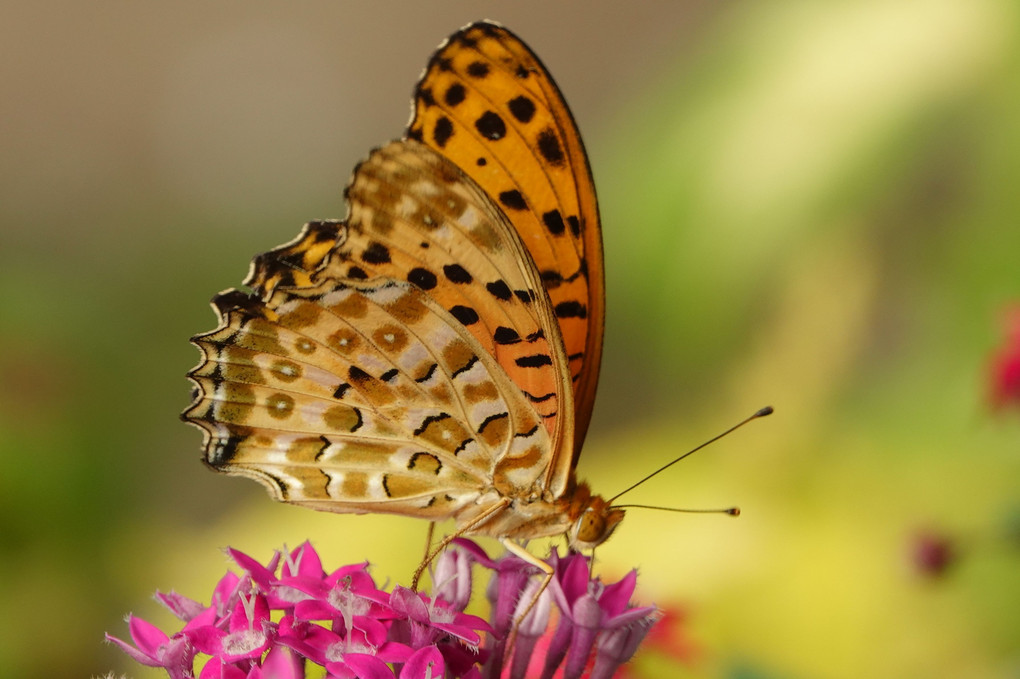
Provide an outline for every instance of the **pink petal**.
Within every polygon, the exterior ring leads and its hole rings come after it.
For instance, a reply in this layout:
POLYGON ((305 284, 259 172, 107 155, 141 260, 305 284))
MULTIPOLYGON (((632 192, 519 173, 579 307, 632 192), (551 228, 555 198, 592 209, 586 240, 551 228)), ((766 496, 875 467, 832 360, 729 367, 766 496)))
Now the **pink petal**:
POLYGON ((486 552, 472 540, 465 538, 457 538, 452 541, 452 544, 468 552, 473 560, 491 569, 495 567, 495 562, 489 558, 486 552))
POLYGON ((399 642, 385 642, 376 649, 376 656, 388 663, 405 663, 416 652, 411 647, 399 642))
POLYGON ((213 657, 204 666, 199 676, 199 679, 246 679, 246 673, 239 668, 231 664, 223 662, 220 658, 213 657))
POLYGON ((206 607, 190 598, 172 591, 169 593, 156 592, 156 599, 172 612, 175 616, 185 622, 189 621, 200 614, 206 607))
POLYGON ((625 577, 618 582, 606 585, 599 600, 601 606, 608 616, 612 617, 618 615, 627 608, 636 586, 637 576, 636 570, 631 570, 625 577))
POLYGON ((197 616, 191 619, 184 627, 182 631, 190 637, 193 631, 205 627, 215 627, 218 620, 217 611, 211 607, 204 610, 197 616))
POLYGON ((219 655, 222 651, 222 638, 226 636, 226 632, 210 626, 205 626, 189 631, 188 637, 194 646, 201 652, 210 655, 219 655))
POLYGON ((651 606, 631 608, 618 615, 606 620, 603 626, 606 629, 614 629, 632 624, 640 620, 644 619, 650 622, 657 622, 659 615, 659 609, 654 605, 651 606))
POLYGON ((153 657, 139 650, 134 646, 122 640, 107 633, 105 637, 106 640, 117 645, 135 661, 146 666, 155 667, 162 667, 161 663, 153 657))
POLYGON ((272 584, 276 583, 277 579, 274 573, 263 566, 253 558, 239 551, 232 548, 228 548, 228 553, 235 562, 250 575, 255 582, 264 590, 268 590, 272 584))
POLYGON ((562 576, 559 580, 562 591, 570 605, 583 595, 587 593, 590 575, 586 558, 578 554, 563 559, 567 562, 562 576))
POLYGON ((220 615, 226 613, 232 599, 236 597, 238 589, 241 585, 241 580, 234 572, 227 572, 220 580, 214 589, 211 602, 211 606, 215 608, 220 615))
POLYGON ((428 609, 420 594, 409 589, 398 585, 394 589, 390 596, 390 605, 398 612, 402 613, 413 621, 428 624, 430 620, 428 609))
POLYGON ((291 553, 289 561, 285 561, 283 567, 282 576, 301 576, 322 579, 325 575, 320 558, 309 541, 306 541, 291 553), (297 565, 296 572, 292 572, 292 564, 297 565))
POLYGON ((238 632, 248 629, 261 629, 263 622, 269 620, 270 614, 266 597, 260 594, 256 594, 252 597, 242 597, 234 607, 230 618, 229 627, 230 632, 238 632))
MULTIPOLYGON (((354 671, 359 679, 393 679, 394 675, 392 671, 385 662, 371 655, 356 653, 348 653, 343 655, 343 664, 346 664, 350 669, 354 671)), ((329 662, 327 669, 334 664, 329 662)))
POLYGON ((129 628, 132 639, 141 651, 155 657, 160 646, 166 644, 169 638, 165 633, 154 625, 140 618, 134 616, 130 616, 129 621, 129 628))
MULTIPOLYGON (((359 563, 346 565, 335 570, 325 578, 332 586, 347 577, 355 578, 360 575, 369 575, 365 572, 368 566, 368 561, 359 563)), ((368 576, 370 580, 372 576, 368 576)))
MULTIPOLYGON (((270 650, 262 664, 260 676, 266 679, 304 679, 304 659, 288 649, 274 645, 270 650)), ((249 673, 249 679, 254 679, 249 673)))
POLYGON ((353 622, 352 626, 363 633, 366 640, 370 645, 377 647, 385 643, 388 635, 389 629, 385 624, 378 620, 367 616, 354 616, 353 622))
POLYGON ((297 602, 294 606, 294 616, 300 619, 307 620, 339 620, 342 616, 334 607, 322 601, 314 599, 308 599, 303 601, 297 602))
POLYGON ((415 652, 400 672, 399 679, 433 679, 445 676, 446 666, 442 655, 436 646, 428 646, 415 652))

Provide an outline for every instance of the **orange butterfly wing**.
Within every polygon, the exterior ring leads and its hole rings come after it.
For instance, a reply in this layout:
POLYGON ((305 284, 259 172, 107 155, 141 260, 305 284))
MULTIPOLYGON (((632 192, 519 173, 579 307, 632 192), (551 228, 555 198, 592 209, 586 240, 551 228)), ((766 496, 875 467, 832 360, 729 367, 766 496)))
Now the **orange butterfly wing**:
POLYGON ((604 281, 600 221, 591 171, 578 129, 559 89, 537 56, 516 35, 496 24, 480 21, 457 32, 435 53, 417 87, 407 135, 430 146, 454 162, 499 204, 521 237, 537 267, 553 306, 569 362, 575 397, 575 434, 571 468, 575 465, 591 417, 601 356, 604 318, 604 281))
POLYGON ((603 541, 623 516, 575 480, 574 467, 591 415, 601 352, 604 300, 601 234, 593 182, 580 136, 560 92, 536 56, 514 35, 494 24, 480 22, 459 31, 437 50, 415 92, 415 113, 405 138, 376 151, 358 167, 346 194, 351 208, 347 220, 310 223, 295 241, 258 256, 246 281, 254 294, 227 291, 216 298, 221 327, 193 338, 205 360, 189 374, 199 391, 184 417, 206 431, 206 461, 218 470, 262 480, 279 500, 340 512, 378 511, 430 518, 456 517, 460 530, 503 538, 530 538, 566 532, 572 525, 571 544, 580 549, 603 541))

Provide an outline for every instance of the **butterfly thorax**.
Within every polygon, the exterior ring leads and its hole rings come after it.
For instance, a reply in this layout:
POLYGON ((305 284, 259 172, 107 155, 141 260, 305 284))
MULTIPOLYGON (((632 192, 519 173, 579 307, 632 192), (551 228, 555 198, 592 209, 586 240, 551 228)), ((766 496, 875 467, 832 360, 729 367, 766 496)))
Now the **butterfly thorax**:
MULTIPOLYGON (((505 502, 505 508, 467 534, 526 539, 565 535, 572 549, 579 551, 591 549, 607 540, 624 516, 624 510, 614 508, 602 497, 591 493, 589 486, 583 483, 572 483, 565 495, 553 500, 524 497, 510 498, 494 493, 480 498, 475 514, 479 515, 492 505, 487 500, 491 497, 495 503, 505 502)), ((471 519, 466 513, 459 521, 470 523, 471 519)))

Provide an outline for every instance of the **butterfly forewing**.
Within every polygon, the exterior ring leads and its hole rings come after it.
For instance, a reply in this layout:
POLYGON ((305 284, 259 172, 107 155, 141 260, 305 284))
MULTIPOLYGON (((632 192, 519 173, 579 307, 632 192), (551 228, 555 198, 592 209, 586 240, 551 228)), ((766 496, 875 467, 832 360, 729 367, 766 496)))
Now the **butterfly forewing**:
POLYGON ((416 90, 408 135, 432 147, 451 160, 484 189, 507 215, 532 257, 550 297, 568 356, 576 403, 574 462, 584 437, 591 414, 600 361, 604 304, 601 236, 595 192, 582 141, 569 110, 552 77, 531 50, 513 34, 499 26, 482 21, 453 34, 431 60, 416 90))

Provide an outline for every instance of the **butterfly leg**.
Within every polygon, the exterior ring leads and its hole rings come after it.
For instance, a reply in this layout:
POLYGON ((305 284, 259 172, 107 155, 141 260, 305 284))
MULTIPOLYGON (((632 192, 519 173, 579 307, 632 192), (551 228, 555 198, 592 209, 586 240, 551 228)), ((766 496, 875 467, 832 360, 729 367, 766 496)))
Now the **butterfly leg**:
POLYGON ((417 591, 420 578, 426 568, 453 540, 473 530, 483 524, 508 506, 511 500, 505 498, 495 503, 465 525, 460 527, 453 533, 445 537, 431 552, 427 553, 425 557, 412 576, 411 589, 417 591))
POLYGON ((427 531, 425 549, 423 557, 423 562, 431 551, 432 542, 434 533, 435 521, 430 521, 428 525, 428 529, 427 531))

